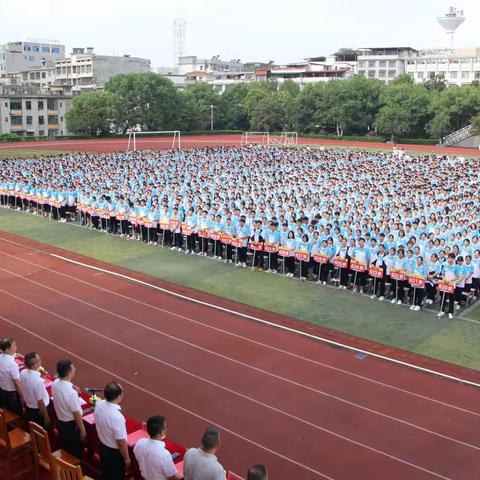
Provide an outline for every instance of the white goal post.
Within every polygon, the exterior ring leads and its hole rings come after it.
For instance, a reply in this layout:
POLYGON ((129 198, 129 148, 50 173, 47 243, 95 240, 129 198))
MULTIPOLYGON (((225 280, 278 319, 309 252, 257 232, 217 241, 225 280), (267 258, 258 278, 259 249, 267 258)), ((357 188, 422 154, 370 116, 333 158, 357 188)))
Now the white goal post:
POLYGON ((176 148, 181 149, 181 132, 177 130, 173 131, 138 131, 133 129, 128 132, 128 137, 127 152, 137 150, 137 136, 164 135, 172 135, 172 142, 171 147, 172 149, 176 148))
POLYGON ((241 145, 246 145, 254 143, 258 143, 264 145, 268 145, 270 142, 270 136, 269 132, 252 132, 248 131, 242 133, 241 141, 241 145))
POLYGON ((284 145, 291 145, 298 144, 298 132, 294 131, 296 132, 282 132, 281 134, 280 143, 284 145))

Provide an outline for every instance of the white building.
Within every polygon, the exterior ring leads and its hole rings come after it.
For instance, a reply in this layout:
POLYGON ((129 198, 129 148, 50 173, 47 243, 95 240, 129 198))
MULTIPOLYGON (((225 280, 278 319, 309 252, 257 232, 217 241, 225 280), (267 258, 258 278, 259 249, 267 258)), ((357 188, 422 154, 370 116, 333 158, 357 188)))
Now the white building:
POLYGON ((45 64, 45 62, 57 60, 65 57, 65 46, 57 42, 51 41, 20 41, 16 42, 10 42, 0 46, 0 75, 27 70, 33 67, 39 67, 45 64))
POLYGON ((472 49, 436 50, 422 50, 414 57, 407 60, 406 65, 406 71, 413 79, 417 83, 422 83, 433 76, 443 77, 447 85, 454 85, 461 86, 470 84, 475 80, 480 81, 480 48, 472 49))
POLYGON ((377 79, 386 83, 390 82, 399 76, 406 73, 406 62, 411 58, 416 56, 418 51, 410 47, 388 47, 386 48, 362 48, 358 50, 357 65, 357 69, 356 73, 365 77, 377 79))
POLYGON ((65 115, 70 106, 72 100, 72 96, 58 95, 30 95, 24 87, 14 92, 10 89, 0 84, 0 134, 10 133, 14 133, 20 136, 37 136, 54 137, 58 135, 68 135, 66 123, 65 115))
POLYGON ((71 85, 75 93, 103 88, 110 78, 119 74, 150 72, 150 60, 141 58, 133 57, 129 55, 116 56, 99 55, 93 52, 93 48, 74 48, 70 57, 55 61, 55 83, 63 85, 71 85))
POLYGON ((215 56, 210 59, 201 59, 196 56, 181 56, 178 60, 178 74, 185 74, 196 71, 209 73, 220 72, 239 72, 244 70, 244 64, 238 59, 227 61, 221 60, 219 56, 215 56))

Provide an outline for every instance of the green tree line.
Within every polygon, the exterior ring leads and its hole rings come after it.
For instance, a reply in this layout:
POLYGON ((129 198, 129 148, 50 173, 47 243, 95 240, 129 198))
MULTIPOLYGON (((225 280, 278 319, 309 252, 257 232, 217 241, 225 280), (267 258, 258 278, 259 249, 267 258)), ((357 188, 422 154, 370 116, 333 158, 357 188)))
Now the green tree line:
POLYGON ((471 123, 480 131, 480 83, 462 87, 446 87, 442 79, 433 78, 423 84, 415 84, 408 75, 399 77, 387 85, 380 81, 357 76, 344 80, 308 84, 302 89, 294 82, 288 80, 280 84, 274 81, 232 84, 220 95, 213 86, 202 82, 189 85, 182 91, 177 91, 170 80, 154 73, 119 74, 110 80, 102 91, 84 93, 75 98, 67 116, 68 129, 75 134, 91 135, 126 132, 131 127, 140 126, 144 130, 166 130, 201 131, 210 129, 210 111, 213 104, 215 130, 295 131, 307 133, 334 134, 338 136, 353 135, 385 135, 393 139, 403 137, 437 139, 448 133, 471 123))

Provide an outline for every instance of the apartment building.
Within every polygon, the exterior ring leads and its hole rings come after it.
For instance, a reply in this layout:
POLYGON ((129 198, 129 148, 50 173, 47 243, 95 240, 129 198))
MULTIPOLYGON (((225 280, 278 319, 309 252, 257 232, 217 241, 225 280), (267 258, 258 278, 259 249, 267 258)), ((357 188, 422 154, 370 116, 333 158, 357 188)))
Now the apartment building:
POLYGON ((364 77, 377 79, 386 83, 390 82, 399 76, 406 73, 406 62, 417 55, 418 51, 410 47, 388 47, 386 48, 362 48, 357 51, 357 58, 356 73, 364 77))
POLYGON ((475 81, 480 81, 480 48, 469 48, 471 49, 435 50, 421 50, 416 57, 410 58, 406 61, 406 71, 413 79, 417 83, 422 83, 433 76, 437 76, 443 78, 448 86, 452 85, 461 86, 468 85, 475 81))
POLYGON ((66 124, 65 115, 69 108, 72 100, 72 95, 50 94, 32 95, 23 87, 15 90, 0 85, 0 134, 10 133, 14 133, 20 136, 50 137, 51 138, 60 135, 68 135, 66 124))
POLYGON ((188 73, 197 71, 206 73, 225 72, 240 72, 244 70, 244 64, 238 59, 234 59, 229 61, 221 60, 218 55, 213 57, 210 59, 202 59, 195 56, 182 56, 178 58, 178 73, 184 75, 188 73))
POLYGON ((83 91, 94 90, 103 88, 110 78, 119 74, 150 72, 150 60, 141 58, 133 57, 129 55, 117 56, 99 55, 94 52, 93 48, 74 48, 70 57, 55 61, 55 70, 54 74, 56 84, 65 85, 71 85, 74 93, 79 93, 83 91))
POLYGON ((10 42, 0 45, 0 75, 5 75, 9 73, 24 71, 34 67, 39 67, 50 61, 54 61, 65 57, 65 46, 59 43, 52 41, 19 41, 17 42, 10 42))

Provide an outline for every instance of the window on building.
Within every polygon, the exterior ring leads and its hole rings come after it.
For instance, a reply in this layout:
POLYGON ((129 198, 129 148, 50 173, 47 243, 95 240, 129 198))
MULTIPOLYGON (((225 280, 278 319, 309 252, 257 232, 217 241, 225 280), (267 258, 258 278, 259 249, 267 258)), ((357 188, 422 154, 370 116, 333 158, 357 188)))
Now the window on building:
POLYGON ((358 75, 363 76, 365 76, 365 70, 359 70, 358 73, 358 75))
POLYGON ((60 53, 60 48, 56 47, 52 47, 51 49, 51 53, 60 53))
POLYGON ((43 125, 44 123, 44 116, 40 116, 39 115, 38 120, 39 125, 43 125))
POLYGON ((423 79, 424 77, 424 72, 417 72, 417 78, 419 79, 423 79))
POLYGON ((31 51, 31 47, 27 45, 24 45, 24 51, 31 51))
POLYGON ((394 60, 389 60, 388 65, 390 67, 395 67, 396 65, 396 61, 394 60))
POLYGON ((450 78, 452 79, 456 79, 458 76, 458 72, 454 71, 451 71, 450 74, 450 78))
POLYGON ((50 99, 48 99, 47 102, 47 109, 50 110, 56 110, 57 108, 57 104, 56 100, 50 99))
POLYGON ((386 76, 386 70, 379 70, 379 78, 385 78, 386 76))
POLYGON ((388 77, 390 78, 394 78, 396 74, 396 70, 389 70, 388 73, 388 77))
POLYGON ((11 115, 10 120, 11 125, 22 125, 23 121, 21 116, 12 116, 11 115))
POLYGON ((34 72, 31 72, 30 75, 30 79, 33 80, 34 78, 34 72))
POLYGON ((7 124, 9 120, 8 117, 5 117, 5 121, 7 124))
POLYGON ((29 62, 33 62, 35 61, 35 57, 33 56, 29 56, 28 59, 29 62))
POLYGON ((376 63, 377 62, 370 60, 372 61, 368 61, 368 66, 371 67, 375 67, 376 63))
POLYGON ((462 74, 462 79, 470 79, 470 72, 468 71, 463 71, 462 74))
POLYGON ((26 104, 26 110, 31 110, 31 101, 26 101, 25 106, 26 104))
POLYGON ((41 72, 41 78, 44 79, 46 78, 46 72, 41 72))
POLYGON ((370 78, 374 78, 375 76, 375 70, 369 70, 368 73, 368 77, 370 78))
POLYGON ((37 52, 41 51, 40 50, 39 46, 38 45, 34 45, 30 48, 32 48, 32 51, 37 52))
POLYGON ((444 78, 446 77, 446 71, 439 71, 438 74, 439 77, 444 78))
POLYGON ((48 118, 48 123, 49 125, 54 124, 58 124, 58 116, 56 115, 49 115, 48 118))
POLYGON ((380 60, 379 63, 379 67, 385 68, 387 65, 387 61, 385 60, 380 60))
POLYGON ((35 72, 35 79, 38 79, 36 80, 40 79, 40 72, 35 72))
POLYGON ((45 134, 44 130, 39 130, 39 136, 44 136, 45 134))
POLYGON ((50 53, 50 47, 44 46, 42 46, 42 52, 45 53, 50 53))
POLYGON ((26 120, 27 125, 32 125, 33 121, 33 117, 32 116, 28 116, 27 115, 26 120))
POLYGON ((11 99, 10 102, 10 110, 21 110, 22 108, 22 103, 21 99, 11 99))
POLYGON ((44 106, 44 102, 42 101, 38 101, 38 110, 43 110, 44 106))
POLYGON ((475 70, 474 75, 475 80, 480 80, 480 71, 476 71, 475 70))

